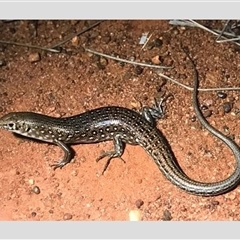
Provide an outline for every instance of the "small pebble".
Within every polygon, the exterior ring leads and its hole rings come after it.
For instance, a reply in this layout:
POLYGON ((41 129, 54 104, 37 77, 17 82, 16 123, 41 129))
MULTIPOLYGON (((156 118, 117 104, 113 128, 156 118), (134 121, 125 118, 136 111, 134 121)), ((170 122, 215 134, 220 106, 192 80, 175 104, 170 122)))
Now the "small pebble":
POLYGON ((106 66, 108 65, 108 60, 106 59, 107 58, 101 57, 99 61, 101 65, 106 66))
POLYGON ((136 74, 138 75, 142 74, 143 70, 143 68, 141 66, 137 65, 135 69, 136 74))
POLYGON ((208 109, 209 108, 205 105, 202 105, 201 108, 202 111, 204 111, 208 109))
POLYGON ((144 204, 144 201, 140 199, 138 199, 135 203, 136 207, 139 208, 144 204))
POLYGON ((133 61, 132 62, 136 60, 136 57, 135 56, 131 56, 130 58, 129 56, 129 61, 133 61))
POLYGON ((108 64, 108 60, 106 58, 102 57, 99 59, 99 62, 97 62, 97 67, 101 70, 105 69, 105 68, 108 64))
POLYGON ((195 122, 197 120, 196 116, 193 116, 190 118, 191 122, 195 122))
POLYGON ((28 181, 30 185, 32 185, 36 182, 32 179, 29 179, 28 181))
POLYGON ((212 203, 212 205, 216 206, 220 204, 219 201, 215 200, 213 200, 212 203))
POLYGON ((229 127, 225 125, 223 126, 223 130, 225 133, 229 133, 229 127))
POLYGON ((36 212, 32 212, 31 215, 33 217, 34 217, 38 214, 36 212))
POLYGON ((28 61, 32 63, 37 62, 41 60, 41 57, 39 53, 33 53, 29 55, 28 60, 28 61))
POLYGON ((163 42, 161 39, 157 38, 156 40, 155 38, 154 45, 155 47, 159 47, 162 46, 163 42))
POLYGON ((71 173, 72 176, 77 176, 78 174, 78 170, 73 170, 71 173))
POLYGON ((223 92, 217 92, 217 96, 222 99, 225 99, 227 96, 227 94, 223 92))
POLYGON ((149 50, 153 49, 155 47, 161 47, 163 43, 164 42, 160 39, 158 38, 153 41, 149 43, 148 42, 147 49, 149 50))
POLYGON ((40 188, 38 186, 34 186, 32 190, 32 192, 34 192, 36 194, 40 194, 40 188))
POLYGON ((212 99, 208 99, 204 101, 204 104, 209 107, 210 106, 214 105, 213 104, 213 100, 212 99))
POLYGON ((165 209, 167 210, 164 210, 162 220, 165 221, 170 221, 172 219, 171 212, 170 214, 169 210, 165 209))
POLYGON ((6 61, 4 60, 0 60, 0 67, 6 66, 6 61))
POLYGON ((223 103, 222 107, 223 105, 223 109, 225 113, 229 113, 232 109, 233 105, 231 102, 227 102, 223 103))
POLYGON ((50 214, 53 214, 54 212, 51 208, 49 211, 50 214))
POLYGON ((157 65, 161 63, 161 57, 158 55, 156 56, 151 59, 152 63, 156 64, 157 65))
POLYGON ((71 41, 73 46, 76 47, 77 47, 79 43, 79 39, 78 36, 74 36, 76 37, 73 37, 71 41))
POLYGON ((202 105, 200 109, 202 110, 202 113, 205 118, 207 118, 211 116, 212 115, 212 111, 205 105, 202 105))
POLYGON ((204 117, 207 118, 211 116, 212 115, 212 111, 210 109, 206 109, 206 110, 202 112, 204 117))
POLYGON ((63 220, 71 220, 73 216, 71 216, 73 215, 69 213, 65 213, 63 217, 63 220))
POLYGON ((129 220, 132 221, 140 221, 141 219, 141 214, 139 210, 131 210, 129 213, 129 220))

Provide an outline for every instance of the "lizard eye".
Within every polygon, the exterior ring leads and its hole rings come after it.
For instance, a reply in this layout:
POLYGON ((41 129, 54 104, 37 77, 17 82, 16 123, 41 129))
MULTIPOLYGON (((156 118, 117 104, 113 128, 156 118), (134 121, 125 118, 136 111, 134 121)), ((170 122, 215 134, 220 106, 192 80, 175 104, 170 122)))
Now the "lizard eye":
POLYGON ((8 125, 9 129, 14 129, 14 123, 9 123, 8 125))

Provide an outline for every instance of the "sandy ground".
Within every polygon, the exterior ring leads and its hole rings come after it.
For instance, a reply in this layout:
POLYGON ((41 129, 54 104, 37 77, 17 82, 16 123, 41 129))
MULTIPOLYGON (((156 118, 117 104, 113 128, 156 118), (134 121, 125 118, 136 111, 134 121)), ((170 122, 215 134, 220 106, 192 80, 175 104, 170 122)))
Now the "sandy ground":
MULTIPOLYGON (((191 65, 179 47, 180 43, 188 48, 195 61, 200 77, 200 87, 230 87, 239 86, 238 76, 240 63, 239 50, 231 43, 215 43, 216 37, 200 29, 171 26, 168 21, 104 21, 94 28, 62 45, 63 53, 52 53, 36 49, 0 43, 0 116, 13 111, 32 111, 58 117, 74 115, 100 106, 115 105, 139 109, 141 104, 151 105, 154 97, 159 97, 165 92, 175 96, 166 105, 166 117, 158 121, 157 126, 164 134, 184 171, 192 178, 199 181, 212 182, 226 178, 234 169, 235 161, 229 149, 205 130, 195 118, 191 100, 191 92, 169 82, 163 85, 163 80, 156 74, 156 70, 148 68, 140 68, 130 64, 124 64, 85 52, 84 47, 114 56, 150 64, 153 58, 158 59, 162 65, 175 67, 169 70, 162 70, 163 73, 191 86, 193 82, 191 65), (138 41, 145 31, 153 35, 144 50, 138 41)), ((50 165, 60 159, 63 153, 57 146, 14 137, 12 133, 0 130, 0 156, 1 160, 0 181, 0 197, 1 201, 0 220, 129 220, 130 216, 142 220, 240 220, 240 188, 216 197, 202 197, 191 195, 179 189, 166 179, 159 170, 154 162, 141 147, 127 145, 123 157, 125 164, 120 159, 114 159, 104 175, 100 174, 105 164, 104 159, 96 164, 95 160, 101 152, 112 148, 112 142, 72 146, 76 153, 73 161, 62 169, 53 170, 50 165)), ((26 21, 0 22, 1 40, 20 42, 40 46, 51 46, 94 23, 94 21, 77 21, 26 21)), ((239 93, 235 91, 226 92, 226 98, 220 98, 216 91, 201 93, 199 97, 201 104, 207 107, 205 114, 212 125, 240 144, 240 131, 238 127, 240 106, 239 93), (232 105, 229 113, 225 113, 226 105, 232 105)), ((221 26, 221 22, 211 23, 207 23, 221 26)))

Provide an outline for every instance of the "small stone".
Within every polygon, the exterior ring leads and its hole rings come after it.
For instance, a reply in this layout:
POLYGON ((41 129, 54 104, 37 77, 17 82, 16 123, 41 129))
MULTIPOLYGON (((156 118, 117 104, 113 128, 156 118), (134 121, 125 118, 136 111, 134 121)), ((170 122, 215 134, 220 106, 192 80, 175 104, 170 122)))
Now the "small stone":
POLYGON ((191 116, 190 120, 192 121, 190 122, 195 122, 197 120, 196 116, 191 116))
POLYGON ((208 107, 213 105, 213 100, 211 99, 206 99, 204 102, 204 104, 208 107))
POLYGON ((36 182, 32 179, 29 179, 28 181, 30 185, 32 185, 36 182))
POLYGON ((65 213, 63 217, 63 220, 71 220, 73 216, 71 216, 73 215, 69 213, 65 213))
POLYGON ((0 67, 6 66, 6 61, 5 60, 1 60, 0 58, 0 67))
POLYGON ((129 213, 129 220, 132 221, 140 221, 141 219, 141 214, 139 210, 131 210, 129 213))
POLYGON ((79 39, 78 36, 74 36, 76 37, 73 37, 71 41, 73 46, 76 47, 77 47, 79 43, 79 39))
POLYGON ((201 108, 202 111, 206 111, 208 108, 206 105, 202 105, 201 108))
POLYGON ((101 65, 106 66, 108 65, 108 60, 106 59, 107 58, 101 57, 99 61, 101 65))
POLYGON ((141 66, 137 65, 135 69, 136 74, 138 75, 142 74, 143 70, 143 68, 141 66))
POLYGON ((205 105, 202 105, 200 109, 201 109, 203 116, 206 118, 210 117, 212 115, 212 111, 205 105))
POLYGON ((157 65, 161 64, 161 57, 158 55, 156 56, 151 59, 152 63, 156 64, 157 65))
POLYGON ((33 217, 34 217, 38 214, 36 212, 32 212, 31 215, 33 217))
POLYGON ((170 214, 169 210, 165 209, 167 210, 164 210, 162 220, 165 221, 170 221, 172 219, 171 212, 170 214))
POLYGON ((231 102, 227 102, 223 103, 222 107, 223 105, 223 109, 225 113, 229 113, 232 109, 233 105, 231 102))
POLYGON ((71 173, 72 176, 77 176, 78 174, 78 170, 73 170, 71 173))
POLYGON ((50 214, 53 214, 54 212, 51 208, 49 211, 50 214))
POLYGON ((40 188, 38 186, 34 186, 32 190, 32 192, 34 192, 36 194, 40 194, 40 188))
POLYGON ((134 56, 130 56, 129 58, 129 62, 130 61, 134 62, 136 59, 136 57, 134 56))
POLYGON ((223 92, 217 92, 217 96, 222 99, 225 99, 227 96, 227 94, 223 92))
POLYGON ((220 204, 219 201, 215 200, 213 200, 212 203, 212 205, 216 206, 220 204))
POLYGON ((144 204, 144 201, 140 199, 138 199, 135 203, 136 207, 139 208, 144 204))
POLYGON ((210 117, 212 115, 212 111, 209 109, 207 109, 203 111, 203 116, 206 118, 210 117))
POLYGON ((147 49, 150 50, 154 48, 155 46, 155 42, 151 42, 147 45, 147 49))
POLYGON ((154 45, 155 47, 159 47, 162 46, 163 42, 161 39, 157 38, 156 40, 155 38, 154 45))
POLYGON ((105 69, 108 64, 108 60, 106 58, 102 57, 98 60, 100 61, 97 63, 97 67, 101 70, 105 69))
POLYGON ((33 53, 29 55, 28 60, 28 61, 32 63, 37 62, 41 60, 41 57, 39 53, 33 53))

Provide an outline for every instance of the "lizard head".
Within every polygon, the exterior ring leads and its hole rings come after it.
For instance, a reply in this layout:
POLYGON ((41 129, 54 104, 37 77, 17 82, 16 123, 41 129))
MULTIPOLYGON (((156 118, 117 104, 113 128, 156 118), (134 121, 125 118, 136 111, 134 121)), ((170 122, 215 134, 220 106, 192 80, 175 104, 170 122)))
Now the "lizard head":
POLYGON ((0 128, 13 132, 23 135, 29 131, 30 131, 31 128, 29 124, 25 120, 27 116, 27 112, 12 112, 10 113, 9 113, 0 118, 0 128))

